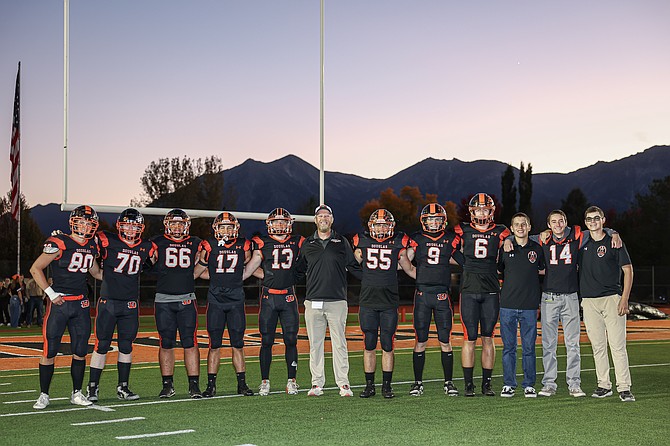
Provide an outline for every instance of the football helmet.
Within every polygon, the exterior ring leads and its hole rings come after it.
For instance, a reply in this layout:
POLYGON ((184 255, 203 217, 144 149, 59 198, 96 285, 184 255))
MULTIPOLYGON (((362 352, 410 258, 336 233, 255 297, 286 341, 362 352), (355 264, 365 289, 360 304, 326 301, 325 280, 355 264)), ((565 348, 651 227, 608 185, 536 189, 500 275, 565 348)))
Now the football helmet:
POLYGON ((69 223, 72 234, 74 234, 85 239, 91 239, 95 234, 99 226, 99 218, 95 210, 91 207, 86 205, 76 207, 73 211, 72 209, 69 219, 69 223))
POLYGON ((121 213, 117 219, 116 226, 119 236, 123 240, 129 243, 133 243, 140 239, 142 233, 145 227, 143 215, 137 210, 133 208, 128 208, 121 213))
POLYGON ((173 239, 180 240, 187 237, 189 234, 190 223, 190 218, 184 210, 177 208, 167 213, 163 221, 166 235, 173 239))
POLYGON ((368 223, 369 232, 371 237, 379 241, 392 237, 394 233, 394 228, 396 223, 393 214, 385 209, 377 209, 370 215, 368 223))
POLYGON ((420 220, 422 228, 424 232, 433 233, 444 231, 447 225, 447 216, 446 211, 443 206, 437 203, 430 203, 423 208, 420 215, 420 220))
POLYGON ((492 223, 494 219, 495 207, 494 201, 488 194, 482 193, 478 193, 471 198, 469 204, 469 210, 472 223, 482 225, 488 225, 492 223), (478 209, 487 210, 487 215, 481 216, 476 216, 475 211, 478 209))
POLYGON ((268 216, 266 220, 267 230, 269 235, 286 235, 292 233, 292 227, 294 219, 288 211, 282 208, 275 208, 268 216))
POLYGON ((238 237, 240 225, 236 217, 232 214, 228 212, 221 212, 215 219, 212 225, 215 238, 220 241, 227 241, 236 239, 238 237))

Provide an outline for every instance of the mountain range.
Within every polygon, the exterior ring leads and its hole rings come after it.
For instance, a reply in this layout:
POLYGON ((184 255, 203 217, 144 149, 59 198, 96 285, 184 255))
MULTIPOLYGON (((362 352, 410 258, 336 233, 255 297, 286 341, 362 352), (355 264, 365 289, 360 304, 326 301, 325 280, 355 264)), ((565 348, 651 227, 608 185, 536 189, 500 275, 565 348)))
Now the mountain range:
MULTIPOLYGON (((456 159, 450 160, 427 158, 385 179, 368 179, 350 174, 335 172, 325 172, 325 199, 334 211, 336 229, 344 233, 360 231, 361 223, 358 212, 366 202, 379 196, 381 191, 391 187, 398 193, 405 186, 417 186, 423 194, 430 193, 437 194, 439 202, 452 201, 459 204, 462 199, 478 192, 486 192, 501 197, 501 177, 508 165, 500 161, 482 160, 467 162, 456 159)), ((644 151, 612 162, 600 162, 569 173, 541 173, 532 175, 533 189, 532 203, 535 215, 545 215, 549 210, 559 207, 571 189, 580 188, 590 202, 606 210, 624 211, 634 203, 636 193, 646 193, 652 180, 670 175, 670 146, 654 146, 644 151)), ((226 189, 232 187, 238 197, 234 211, 267 212, 276 207, 283 207, 295 214, 304 213, 308 203, 318 201, 319 169, 292 154, 274 161, 266 163, 249 159, 239 165, 223 171, 226 189)), ((32 207, 32 215, 45 234, 56 228, 67 229, 67 213, 61 212, 58 203, 32 207)), ((247 235, 261 228, 261 222, 243 221, 242 225, 247 235)), ((101 213, 101 217, 111 223, 115 221, 117 215, 101 213)), ((519 172, 515 167, 516 179, 519 172)))

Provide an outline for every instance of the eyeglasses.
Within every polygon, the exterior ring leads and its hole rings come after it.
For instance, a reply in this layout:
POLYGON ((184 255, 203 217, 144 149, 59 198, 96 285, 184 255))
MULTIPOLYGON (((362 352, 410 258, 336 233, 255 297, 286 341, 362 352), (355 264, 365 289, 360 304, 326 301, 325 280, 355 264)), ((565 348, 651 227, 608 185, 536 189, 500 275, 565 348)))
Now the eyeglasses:
POLYGON ((600 216, 596 216, 592 217, 586 217, 585 220, 586 223, 597 222, 601 220, 603 218, 600 216))

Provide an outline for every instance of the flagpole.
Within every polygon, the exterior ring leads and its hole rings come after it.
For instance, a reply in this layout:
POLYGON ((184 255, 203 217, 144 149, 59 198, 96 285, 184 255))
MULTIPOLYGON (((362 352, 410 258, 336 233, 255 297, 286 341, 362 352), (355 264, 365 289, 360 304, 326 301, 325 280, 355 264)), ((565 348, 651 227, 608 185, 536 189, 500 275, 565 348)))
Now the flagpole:
MULTIPOLYGON (((18 168, 17 194, 18 196, 17 231, 17 274, 21 275, 20 257, 21 259, 21 166, 20 159, 19 157, 18 168)), ((17 85, 20 85, 20 79, 21 63, 19 60, 18 66, 17 85)), ((19 139, 17 143, 19 146, 19 150, 17 151, 20 155, 20 124, 19 126, 19 139)), ((20 105, 19 107, 19 124, 20 122, 20 105)), ((19 100, 20 102, 20 95, 19 100)))
POLYGON ((68 200, 67 194, 68 188, 68 161, 68 104, 69 100, 68 96, 69 92, 69 0, 64 0, 64 84, 63 88, 64 104, 63 138, 63 180, 62 203, 66 204, 68 200))

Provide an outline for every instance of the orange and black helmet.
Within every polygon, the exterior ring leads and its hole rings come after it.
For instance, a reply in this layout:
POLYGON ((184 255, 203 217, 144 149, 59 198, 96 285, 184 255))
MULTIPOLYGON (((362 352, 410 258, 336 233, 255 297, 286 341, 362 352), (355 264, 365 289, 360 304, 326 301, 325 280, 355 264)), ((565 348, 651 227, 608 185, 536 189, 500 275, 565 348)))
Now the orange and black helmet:
POLYGON ((469 203, 469 210, 471 218, 471 222, 480 225, 488 225, 492 223, 494 219, 495 207, 494 201, 488 194, 482 193, 478 193, 472 197, 469 203), (487 214, 483 216, 476 216, 474 211, 478 209, 486 210, 487 214))
POLYGON ((267 231, 269 235, 287 235, 292 233, 293 218, 287 210, 283 208, 276 208, 270 212, 266 220, 267 231))
POLYGON ((240 225, 236 217, 232 213, 224 211, 216 217, 212 225, 215 238, 220 241, 227 241, 236 239, 238 237, 240 225))
POLYGON ((423 208, 420 215, 420 220, 422 228, 424 232, 433 233, 444 231, 447 225, 447 213, 443 206, 437 203, 430 203, 423 208))
POLYGON ((396 223, 394 217, 391 212, 385 209, 377 209, 370 215, 368 223, 369 232, 371 237, 379 241, 392 237, 394 233, 394 228, 396 223))
POLYGON ((72 209, 69 219, 69 223, 71 231, 74 234, 85 239, 91 239, 95 234, 99 226, 99 218, 95 210, 91 207, 86 205, 76 207, 73 211, 72 209))
POLYGON ((137 210, 133 208, 128 208, 121 213, 117 219, 116 226, 119 236, 122 239, 129 243, 133 243, 140 239, 142 233, 145 227, 143 215, 137 210))

